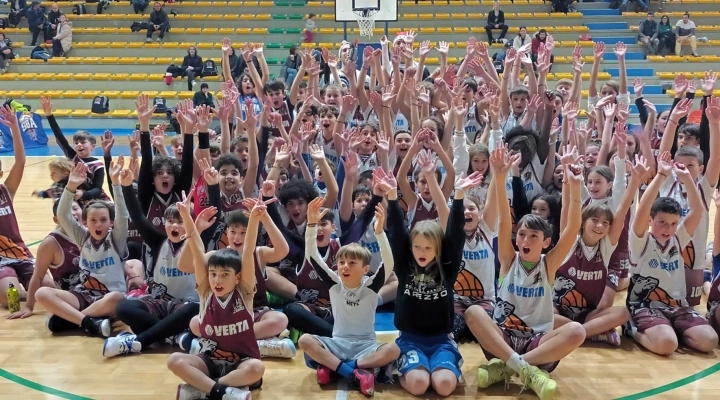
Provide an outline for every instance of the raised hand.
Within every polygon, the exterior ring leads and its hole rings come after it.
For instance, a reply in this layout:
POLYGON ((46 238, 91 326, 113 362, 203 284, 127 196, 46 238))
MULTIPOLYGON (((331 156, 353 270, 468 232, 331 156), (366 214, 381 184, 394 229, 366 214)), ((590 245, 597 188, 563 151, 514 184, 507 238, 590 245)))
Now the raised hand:
POLYGON ((111 155, 111 150, 114 144, 114 138, 112 133, 110 130, 106 130, 103 135, 101 141, 101 145, 104 155, 108 156, 111 155))
POLYGON ((474 171, 471 175, 467 176, 464 172, 456 179, 455 183, 455 187, 464 190, 462 191, 467 191, 475 187, 479 186, 482 182, 484 178, 483 174, 478 171, 474 171))
POLYGON ((657 161, 657 173, 666 177, 672 172, 673 166, 673 161, 670 152, 665 151, 658 156, 657 161))
POLYGON ((712 96, 707 99, 707 105, 705 111, 706 117, 707 115, 708 120, 715 122, 720 122, 720 98, 712 96))
POLYGON ((358 154, 351 150, 347 152, 347 153, 344 159, 342 157, 340 160, 343 165, 345 169, 346 176, 352 178, 356 181, 359 174, 359 160, 357 155, 358 154))
POLYGON ((52 102, 50 97, 42 96, 39 100, 44 112, 45 116, 49 116, 53 114, 53 109, 52 102))
POLYGON ((120 173, 120 179, 119 183, 123 186, 131 186, 134 180, 134 176, 133 171, 128 168, 124 168, 120 173))
POLYGON ((675 107, 672 111, 669 119, 677 123, 682 118, 688 115, 693 103, 693 99, 686 98, 681 100, 675 107))
POLYGON ((676 93, 676 97, 678 94, 682 94, 686 92, 688 88, 688 82, 684 74, 681 73, 676 76, 674 80, 674 89, 676 93))
POLYGON ((223 55, 225 55, 229 56, 232 50, 232 43, 230 39, 228 38, 224 38, 221 43, 223 55))
POLYGON ((634 89, 634 94, 636 98, 638 98, 642 97, 642 92, 645 86, 643 79, 638 77, 637 79, 636 77, 633 83, 634 89))
POLYGON ((136 98, 135 103, 138 115, 138 119, 141 127, 149 127, 149 123, 150 119, 156 108, 155 106, 151 107, 149 105, 149 96, 146 94, 142 94, 136 98))
POLYGON ((213 116, 210 108, 205 105, 200 105, 202 106, 197 107, 196 111, 197 115, 197 128, 199 132, 208 132, 210 126, 212 122, 213 116))
POLYGON ((492 150, 490 156, 489 160, 490 166, 494 174, 501 174, 495 176, 503 176, 502 174, 508 171, 512 162, 509 157, 506 146, 503 142, 500 142, 495 149, 492 150))
POLYGON ((712 96, 713 94, 715 83, 717 79, 717 73, 710 71, 706 71, 704 77, 701 81, 701 87, 703 91, 705 96, 712 96))
POLYGON ((218 212, 217 207, 209 207, 202 210, 197 216, 195 220, 195 225, 198 232, 199 233, 203 232, 212 226, 215 222, 217 218, 218 212))
POLYGON ((625 56, 627 50, 627 46, 622 42, 617 42, 614 49, 614 52, 618 58, 621 58, 625 56))
POLYGON ((621 158, 626 158, 627 141, 628 137, 627 128, 625 124, 621 122, 617 122, 615 130, 614 137, 617 147, 617 155, 623 157, 621 158))
POLYGON ((88 168, 86 164, 82 162, 78 162, 73 168, 68 178, 68 183, 66 187, 71 191, 75 191, 79 186, 86 182, 87 176, 88 168))
POLYGON ((596 42, 593 49, 593 54, 596 60, 600 61, 599 60, 603 58, 606 48, 604 42, 596 42))
POLYGON ((675 162, 673 168, 673 170, 678 180, 684 184, 693 185, 693 179, 689 171, 683 163, 679 163, 675 162))
POLYGON ((423 173, 428 180, 430 175, 434 176, 436 169, 436 156, 429 150, 422 150, 419 154, 417 160, 418 165, 423 173))
POLYGON ((632 176, 637 176, 642 182, 649 171, 649 168, 647 164, 647 160, 641 155, 635 154, 635 162, 634 164, 627 162, 631 165, 627 170, 631 172, 632 176))
POLYGON ((308 225, 313 224, 319 223, 323 216, 327 213, 329 209, 322 207, 325 201, 325 197, 317 197, 311 201, 308 205, 307 210, 307 221, 308 225))
POLYGON ((617 118, 619 122, 623 122, 624 124, 627 120, 629 115, 629 108, 627 103, 622 103, 622 102, 617 104, 617 118))
POLYGON ((0 123, 10 128, 18 125, 16 114, 8 105, 3 106, 5 107, 0 107, 0 123))
POLYGON ((565 166, 565 170, 564 179, 566 179, 571 186, 578 185, 582 183, 584 178, 583 173, 583 167, 578 164, 570 164, 565 166))
POLYGON ((270 198, 274 198, 275 196, 276 189, 275 182, 274 180, 268 180, 263 182, 261 189, 262 196, 265 197, 270 198))
POLYGON ((313 144, 309 146, 309 150, 311 158, 316 162, 322 161, 325 157, 324 149, 320 146, 316 144, 313 144))
MULTIPOLYGON (((192 220, 190 207, 192 199, 194 195, 195 190, 191 189, 187 195, 183 189, 182 193, 182 197, 181 195, 182 200, 176 203, 176 206, 183 219, 187 218, 190 220, 192 220)), ((186 237, 192 235, 192 233, 186 233, 186 237)))
POLYGON ((397 182, 391 170, 388 175, 381 166, 373 171, 373 180, 375 187, 385 195, 392 190, 397 189, 397 182))
POLYGON ((110 174, 110 178, 113 183, 114 184, 118 182, 120 182, 120 173, 122 170, 124 166, 124 157, 122 154, 118 157, 117 162, 111 162, 110 171, 109 169, 110 174))
POLYGON ((217 185, 219 182, 218 172, 208 161, 208 160, 203 158, 203 159, 198 160, 198 164, 202 172, 204 181, 208 185, 217 185))

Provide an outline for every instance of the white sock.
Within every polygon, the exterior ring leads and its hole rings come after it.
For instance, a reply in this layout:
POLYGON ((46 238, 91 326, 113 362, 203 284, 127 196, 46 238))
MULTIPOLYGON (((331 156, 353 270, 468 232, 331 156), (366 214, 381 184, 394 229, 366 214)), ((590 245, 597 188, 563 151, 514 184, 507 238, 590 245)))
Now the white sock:
POLYGON ((527 365, 527 362, 524 360, 522 358, 518 353, 513 353, 510 357, 506 363, 507 366, 515 372, 519 374, 520 373, 522 368, 527 365))

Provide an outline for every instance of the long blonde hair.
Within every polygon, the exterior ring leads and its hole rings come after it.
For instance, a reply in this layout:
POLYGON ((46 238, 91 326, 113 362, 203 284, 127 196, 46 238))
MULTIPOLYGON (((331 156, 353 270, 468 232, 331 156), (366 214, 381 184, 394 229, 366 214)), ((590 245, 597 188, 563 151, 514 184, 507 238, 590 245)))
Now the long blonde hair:
POLYGON ((435 255, 434 262, 421 270, 416 268, 413 276, 420 274, 424 274, 430 279, 435 280, 436 275, 440 275, 442 284, 444 284, 444 278, 441 265, 442 261, 442 244, 444 237, 444 231, 438 222, 426 220, 427 221, 419 221, 413 228, 410 233, 411 247, 413 241, 416 237, 421 236, 435 245, 435 255))

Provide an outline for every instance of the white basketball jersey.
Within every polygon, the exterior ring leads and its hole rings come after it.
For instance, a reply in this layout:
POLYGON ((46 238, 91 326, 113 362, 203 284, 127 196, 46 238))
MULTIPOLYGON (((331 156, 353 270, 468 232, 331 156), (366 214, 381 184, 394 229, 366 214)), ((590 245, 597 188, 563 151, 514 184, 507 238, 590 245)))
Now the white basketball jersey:
POLYGON ((498 292, 493 318, 499 326, 527 335, 550 332, 553 328, 554 313, 553 298, 553 292, 548 277, 545 255, 542 255, 539 261, 532 269, 528 269, 523 266, 520 259, 520 255, 516 252, 514 259, 506 276, 502 278, 498 292))
POLYGON ((153 280, 155 284, 163 285, 166 290, 166 294, 175 299, 197 302, 199 301, 199 296, 196 290, 196 280, 194 274, 181 271, 177 267, 181 246, 175 252, 170 241, 166 240, 163 244, 158 254, 158 258, 154 268, 153 280))
POLYGON ((84 289, 103 292, 115 291, 125 293, 126 291, 126 284, 124 270, 124 264, 128 254, 120 255, 112 237, 112 229, 107 236, 97 246, 93 244, 90 234, 86 232, 82 241, 83 245, 81 251, 80 259, 81 277, 81 282, 79 289, 84 289))
POLYGON ((457 300, 465 302, 471 302, 482 299, 495 301, 495 259, 492 244, 493 239, 497 237, 497 233, 489 228, 481 218, 476 233, 472 238, 466 238, 463 253, 463 263, 454 287, 457 300))

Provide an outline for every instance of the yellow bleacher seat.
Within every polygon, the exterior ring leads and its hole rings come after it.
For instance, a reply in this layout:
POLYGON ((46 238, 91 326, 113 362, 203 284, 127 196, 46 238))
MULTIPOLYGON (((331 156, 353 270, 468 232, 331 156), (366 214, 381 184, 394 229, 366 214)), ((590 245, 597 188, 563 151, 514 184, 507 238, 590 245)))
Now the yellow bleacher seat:
POLYGON ((136 64, 145 64, 143 65, 153 64, 155 59, 154 57, 139 57, 136 62, 138 63, 136 64))
POLYGON ((124 91, 120 93, 120 98, 127 99, 133 99, 137 98, 140 94, 140 91, 124 91))
POLYGON ((73 48, 77 48, 82 49, 92 48, 94 44, 93 42, 75 42, 77 43, 73 43, 73 48))
MULTIPOLYGON (((403 20, 410 19, 417 19, 419 18, 418 14, 414 13, 409 13, 407 14, 402 14, 401 17, 403 20)), ((431 13, 430 15, 432 15, 431 13)))
POLYGON ((703 61, 708 62, 720 62, 720 56, 716 55, 703 55, 702 58, 703 61))
POLYGON ((590 40, 591 41, 578 41, 577 43, 582 47, 594 47, 595 44, 594 41, 590 40))
POLYGON ((9 97, 12 98, 21 98, 24 94, 26 92, 18 90, 13 90, 15 91, 9 91, 5 94, 9 97))
POLYGON ((165 77, 165 74, 163 73, 159 73, 157 74, 148 74, 147 79, 147 80, 152 81, 163 81, 165 77))
POLYGON ((454 29, 453 27, 453 32, 456 33, 461 33, 465 34, 470 32, 470 31, 468 27, 455 27, 454 29))
POLYGON ((104 57, 99 60, 100 64, 118 64, 120 58, 118 57, 104 57))
POLYGON ((30 81, 35 80, 37 75, 34 73, 22 73, 17 76, 18 80, 30 81))
MULTIPOLYGON (((435 13, 435 18, 439 20, 444 20, 451 19, 451 15, 451 14, 448 13, 435 13)), ((457 14, 453 14, 452 13, 453 17, 452 18, 463 19, 467 16, 463 13, 455 13, 457 14)))
POLYGON ((27 91, 24 93, 24 97, 26 98, 30 98, 35 99, 39 98, 44 95, 44 92, 40 90, 30 90, 32 91, 27 91))
POLYGON ((573 32, 573 28, 569 26, 559 26, 555 28, 555 32, 573 32))
POLYGON ((480 2, 477 0, 466 0, 465 3, 465 5, 469 7, 472 6, 480 6, 480 2))
POLYGON ((427 65, 438 65, 440 62, 439 58, 435 57, 427 57, 425 63, 427 65))
POLYGON ((124 81, 128 79, 130 74, 126 73, 116 73, 111 76, 110 80, 115 81, 124 81))
POLYGON ((110 99, 111 98, 119 98, 120 94, 120 91, 104 91, 103 94, 104 95, 110 99))
POLYGON ((130 110, 114 110, 109 113, 110 117, 117 118, 127 118, 131 116, 132 111, 130 110))
POLYGON ((319 31, 320 34, 334 34, 335 32, 335 28, 320 28, 319 31))
POLYGON ((665 57, 666 61, 671 62, 682 62, 686 61, 686 57, 680 56, 669 55, 665 57))
POLYGON ((56 117, 69 117, 72 112, 72 110, 64 109, 58 109, 53 112, 53 115, 56 117))
POLYGON ((177 94, 177 92, 175 91, 161 91, 159 94, 160 97, 163 97, 167 99, 175 98, 177 94))
POLYGON ((130 74, 128 77, 129 80, 134 81, 145 81, 147 78, 147 74, 130 74))
POLYGON ((218 29, 216 28, 202 28, 202 34, 216 34, 218 33, 218 29))
POLYGON ((225 16, 222 14, 208 14, 206 17, 207 20, 221 20, 225 19, 225 16))
POLYGON ((235 33, 235 29, 233 28, 219 28, 218 31, 219 34, 222 34, 231 35, 235 33))
POLYGON ((124 48, 128 45, 127 44, 126 42, 119 41, 117 42, 110 42, 108 46, 110 48, 124 48))
POLYGON ((571 57, 559 56, 555 56, 553 60, 554 63, 561 63, 572 62, 572 58, 571 57))
POLYGON ((431 19, 429 20, 435 19, 435 15, 433 14, 423 13, 425 14, 418 14, 417 17, 419 19, 426 20, 431 19))
MULTIPOLYGON (((68 57, 64 59, 64 62, 67 64, 80 64, 83 62, 83 58, 81 57, 68 57)), ((63 60, 58 58, 57 60, 63 60)), ((49 60, 53 60, 52 58, 49 60)))
POLYGON ((270 20, 271 18, 271 14, 259 14, 255 15, 255 20, 270 20))
POLYGON ((467 16, 468 19, 476 19, 481 20, 486 18, 486 15, 483 13, 468 13, 467 16))
MULTIPOLYGON (((175 19, 184 20, 188 20, 192 18, 192 15, 188 14, 179 14, 173 18, 175 19)), ((175 30, 175 28, 172 29, 175 30)))
POLYGON ((153 98, 157 96, 159 92, 157 91, 142 91, 142 94, 146 94, 148 97, 153 98))
POLYGON ((202 29, 203 28, 186 28, 185 31, 186 34, 200 34, 202 29))
POLYGON ((88 99, 92 99, 95 97, 100 95, 101 91, 97 90, 88 90, 81 93, 80 98, 88 99))
MULTIPOLYGON (((519 33, 520 28, 517 26, 513 26, 515 27, 509 27, 508 32, 512 34, 516 34, 519 33)), ((483 30, 484 32, 484 28, 483 26, 483 30)))
POLYGON ((243 2, 243 6, 248 7, 257 7, 259 2, 250 0, 251 1, 245 1, 243 2))
POLYGON ((129 27, 126 28, 124 27, 117 29, 116 33, 121 34, 129 34, 133 33, 129 27))
POLYGON ((320 1, 308 1, 306 4, 307 7, 320 7, 322 6, 322 2, 320 1))
POLYGON ((85 64, 98 64, 100 61, 100 57, 84 57, 82 63, 85 64))
POLYGON ((52 98, 61 98, 64 92, 60 90, 51 90, 49 91, 44 91, 44 95, 47 97, 52 98))
POLYGON ((471 32, 474 33, 485 33, 484 27, 476 26, 471 26, 470 29, 471 32))
POLYGON ((96 73, 92 75, 92 80, 97 81, 109 81, 112 76, 112 74, 110 73, 96 73))
POLYGON ((70 73, 57 73, 59 74, 55 74, 55 80, 70 80, 73 78, 74 74, 70 73))
POLYGON ((399 3, 404 7, 414 7, 418 5, 413 1, 403 1, 399 3))
POLYGON ((83 109, 79 110, 75 110, 70 113, 70 116, 73 117, 87 117, 91 115, 91 110, 83 109))
POLYGON ((449 57, 447 58, 447 62, 450 66, 450 64, 456 64, 458 63, 460 59, 457 57, 449 57))
POLYGON ((319 43, 318 45, 320 48, 335 49, 335 43, 331 43, 323 42, 324 43, 319 43))
POLYGON ((192 99, 194 95, 194 93, 190 91, 179 92, 178 95, 179 99, 192 99))
POLYGON ((586 26, 572 26, 573 32, 580 33, 586 33, 590 31, 590 29, 586 26))
POLYGON ((516 13, 509 12, 505 12, 505 18, 508 19, 516 19, 516 13))
POLYGON ((55 74, 49 73, 39 73, 37 74, 36 75, 36 79, 39 80, 45 81, 49 81, 53 80, 55 74))
POLYGON ((529 12, 520 12, 522 13, 517 13, 516 16, 517 18, 528 19, 532 19, 534 18, 534 14, 529 12))
POLYGON ((76 90, 69 90, 63 92, 63 98, 80 98, 82 91, 76 90))
POLYGON ((262 35, 264 35, 268 34, 268 28, 253 28, 252 31, 253 34, 262 35))
MULTIPOLYGON (((428 34, 432 34, 436 32, 436 29, 433 27, 422 27, 418 29, 419 33, 428 34)), ((437 28, 437 32, 440 33, 450 33, 452 32, 452 28, 444 27, 442 28, 437 28)))
POLYGON ((173 63, 173 58, 169 57, 159 57, 155 59, 155 64, 164 65, 169 65, 173 63))
POLYGON ((563 13, 554 13, 551 15, 550 13, 544 12, 537 12, 533 13, 533 15, 534 18, 550 18, 551 16, 554 17, 561 15, 566 15, 563 13))
POLYGON ((259 7, 274 7, 275 5, 274 1, 259 1, 258 4, 259 7))
POLYGON ((134 48, 132 49, 138 48, 142 48, 145 46, 146 42, 128 42, 124 45, 128 48, 134 48))
POLYGON ((334 21, 335 19, 335 18, 334 14, 323 14, 318 17, 321 20, 330 21, 334 21))
POLYGON ((211 6, 213 2, 209 1, 199 1, 192 4, 196 7, 209 7, 211 6))
POLYGON ((136 63, 137 59, 136 57, 120 57, 119 62, 119 64, 129 65, 134 64, 136 63))
POLYGON ((77 74, 73 74, 73 79, 76 80, 90 80, 93 74, 89 73, 75 73, 77 74))
POLYGON ((699 25, 696 27, 698 31, 709 32, 713 32, 718 30, 719 29, 715 26, 711 25, 699 25))
POLYGON ((666 61, 665 57, 661 56, 653 55, 649 55, 645 58, 650 62, 664 62, 666 61))
POLYGON ((674 79, 676 74, 677 73, 671 72, 657 72, 656 75, 658 78, 663 79, 674 79))

